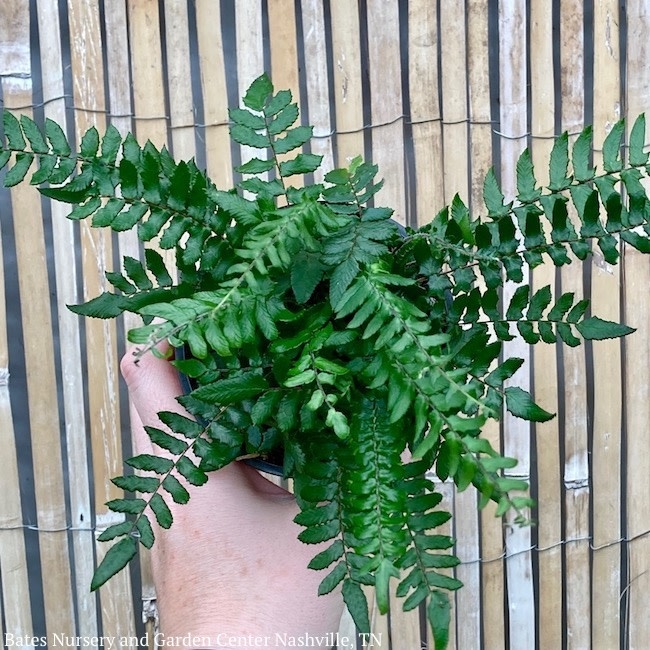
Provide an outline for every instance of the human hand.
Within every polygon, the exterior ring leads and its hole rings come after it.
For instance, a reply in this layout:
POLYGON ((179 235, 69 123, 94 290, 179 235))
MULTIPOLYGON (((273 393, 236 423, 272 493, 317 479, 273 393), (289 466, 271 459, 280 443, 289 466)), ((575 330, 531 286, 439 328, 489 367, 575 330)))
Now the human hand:
MULTIPOLYGON (((192 498, 184 505, 169 503, 174 519, 172 527, 165 532, 155 525, 156 541, 151 552, 152 567, 162 632, 165 637, 191 635, 211 638, 213 647, 236 645, 230 638, 240 639, 249 636, 268 642, 260 647, 277 647, 276 633, 292 638, 306 635, 323 636, 337 631, 342 610, 342 599, 339 592, 318 597, 317 588, 323 576, 306 567, 319 548, 297 541, 301 528, 292 521, 299 510, 291 494, 263 477, 254 469, 240 462, 236 462, 218 471, 210 473, 208 482, 202 487, 186 486, 192 498)), ((148 353, 136 363, 132 353, 122 359, 121 370, 129 389, 134 453, 158 453, 144 430, 144 424, 164 428, 157 416, 158 411, 174 411, 188 415, 174 398, 182 393, 177 372, 169 362, 148 353)))

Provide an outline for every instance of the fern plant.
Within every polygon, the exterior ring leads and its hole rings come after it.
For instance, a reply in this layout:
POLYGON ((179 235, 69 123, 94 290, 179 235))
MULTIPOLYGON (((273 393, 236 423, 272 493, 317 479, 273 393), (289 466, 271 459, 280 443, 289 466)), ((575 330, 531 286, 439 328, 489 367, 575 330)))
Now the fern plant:
POLYGON ((590 315, 588 302, 566 293, 554 299, 549 286, 533 292, 525 282, 527 270, 547 260, 558 267, 587 257, 596 246, 609 264, 617 263, 623 241, 645 253, 650 252, 650 210, 642 180, 648 173, 644 116, 638 117, 631 131, 625 161, 620 157, 624 123, 615 124, 603 146, 603 170, 591 167, 591 129, 584 130, 570 150, 567 133, 556 139, 551 155, 549 187, 539 188, 528 151, 517 162, 517 201, 507 203, 493 171, 484 179, 485 216, 474 218, 458 195, 424 227, 399 232, 389 208, 373 206, 380 185, 375 166, 357 159, 347 168, 328 171, 323 182, 292 186, 292 178, 317 171, 322 157, 301 152, 312 136, 311 127, 296 126, 299 111, 288 90, 276 91, 266 75, 253 82, 240 107, 230 110, 232 140, 259 150, 258 155, 236 169, 242 179, 233 190, 220 190, 193 161, 177 163, 167 152, 110 128, 102 136, 91 127, 74 153, 61 127, 47 119, 42 129, 33 120, 4 113, 0 168, 7 167, 3 182, 8 188, 28 179, 45 196, 71 204, 70 218, 119 231, 136 228, 139 239, 176 252, 178 283, 155 248, 146 248, 142 260, 124 257, 122 269, 105 274, 114 289, 71 309, 87 317, 114 318, 126 311, 142 315, 143 325, 128 333, 143 354, 164 339, 189 353, 171 362, 193 381, 194 390, 178 399, 192 417, 161 411, 161 427, 147 427, 148 436, 166 457, 142 454, 125 461, 130 470, 112 482, 140 496, 109 501, 108 508, 128 516, 102 533, 100 540, 115 540, 96 571, 91 588, 96 589, 154 541, 151 516, 165 529, 173 524, 168 499, 184 504, 189 498, 187 484, 202 486, 212 472, 244 457, 280 454, 284 476, 293 477, 304 544, 329 543, 309 564, 322 573, 321 595, 341 586, 343 597, 360 631, 370 630, 365 585, 374 587, 379 611, 387 612, 391 580, 406 610, 425 606, 438 649, 446 648, 449 623, 448 593, 462 586, 448 571, 458 564, 452 537, 435 530, 450 520, 432 477, 478 490, 481 507, 494 500, 500 516, 514 509, 516 521, 526 523, 531 505, 526 483, 503 474, 518 461, 501 455, 481 434, 486 421, 499 418, 504 408, 519 418, 539 422, 552 418, 522 387, 503 385, 522 366, 522 359, 502 357, 502 344, 518 334, 529 344, 562 342, 567 345, 627 335, 632 328, 590 315), (502 304, 501 291, 507 281, 520 284, 507 304, 502 304))

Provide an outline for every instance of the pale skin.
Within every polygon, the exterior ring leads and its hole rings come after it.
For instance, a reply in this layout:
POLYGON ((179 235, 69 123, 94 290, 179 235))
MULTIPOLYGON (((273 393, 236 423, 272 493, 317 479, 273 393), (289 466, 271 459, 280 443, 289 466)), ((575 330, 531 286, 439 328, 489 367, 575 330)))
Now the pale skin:
MULTIPOLYGON (((292 495, 264 478, 257 471, 242 463, 237 462, 210 474, 208 482, 200 488, 186 485, 191 495, 189 503, 180 506, 167 499, 175 522, 167 531, 155 527, 156 540, 150 555, 162 633, 167 637, 193 635, 213 638, 213 647, 228 647, 226 634, 238 637, 253 635, 257 638, 271 637, 266 647, 276 647, 275 633, 295 636, 331 634, 338 629, 342 608, 340 591, 319 598, 317 589, 326 572, 307 569, 310 560, 322 547, 300 543, 296 538, 302 528, 292 521, 299 510, 292 495)), ((166 360, 147 353, 137 363, 131 351, 122 359, 121 370, 128 386, 131 406, 134 453, 162 453, 149 441, 142 424, 163 428, 156 415, 163 410, 185 413, 175 398, 182 392, 176 371, 166 360)))

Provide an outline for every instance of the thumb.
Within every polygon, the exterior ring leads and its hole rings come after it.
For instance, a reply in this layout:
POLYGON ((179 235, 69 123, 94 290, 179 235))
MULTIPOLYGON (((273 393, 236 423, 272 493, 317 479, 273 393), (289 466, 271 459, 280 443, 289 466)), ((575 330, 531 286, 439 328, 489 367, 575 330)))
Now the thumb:
MULTIPOLYGON (((177 371, 164 356, 170 345, 166 343, 157 349, 160 354, 147 353, 139 357, 134 349, 128 351, 121 361, 120 368, 129 392, 133 446, 136 454, 145 453, 159 455, 168 454, 164 450, 154 447, 144 427, 151 426, 167 429, 157 416, 160 411, 176 412, 187 417, 192 417, 179 403, 176 398, 183 393, 177 371)), ((210 482, 214 489, 219 485, 222 489, 248 492, 251 496, 282 497, 290 496, 287 491, 264 478, 255 470, 241 463, 231 463, 214 474, 210 482)), ((190 487, 190 493, 196 491, 190 487)))

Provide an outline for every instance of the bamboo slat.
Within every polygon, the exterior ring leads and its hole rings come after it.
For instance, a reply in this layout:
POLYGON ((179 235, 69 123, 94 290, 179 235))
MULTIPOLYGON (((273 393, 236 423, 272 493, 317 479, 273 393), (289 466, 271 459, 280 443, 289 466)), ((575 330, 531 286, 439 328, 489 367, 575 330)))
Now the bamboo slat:
MULTIPOLYGON (((486 2, 468 2, 466 8, 467 92, 469 119, 468 136, 469 176, 467 200, 475 218, 481 213, 483 180, 492 162, 492 154, 490 122, 488 36, 488 19, 486 2)), ((458 495, 456 506, 457 515, 456 530, 458 556, 462 562, 457 571, 458 578, 465 584, 481 584, 481 565, 478 559, 486 554, 491 557, 497 556, 502 552, 501 521, 493 518, 488 521, 477 512, 478 501, 474 489, 458 495), (480 521, 491 529, 492 539, 497 543, 491 547, 481 543, 480 521)), ((459 626, 458 647, 471 647, 475 640, 481 638, 481 628, 489 635, 503 637, 503 615, 502 600, 498 598, 489 603, 483 598, 480 589, 460 590, 457 601, 459 610, 464 612, 463 625, 459 626), (490 618, 486 620, 482 604, 489 609, 490 618)), ((487 434, 499 449, 497 438, 499 431, 497 423, 489 423, 487 434)))
MULTIPOLYGON (((650 590, 650 499, 650 440, 648 387, 650 383, 647 360, 649 356, 648 344, 650 340, 647 292, 650 275, 648 260, 628 247, 626 251, 625 269, 624 320, 639 329, 625 344, 626 376, 625 380, 627 443, 625 486, 627 511, 625 523, 626 537, 631 540, 627 547, 627 578, 624 583, 622 596, 625 603, 625 640, 630 650, 640 650, 646 646, 650 637, 650 620, 647 615, 650 590)), ((625 103, 630 121, 628 129, 637 115, 647 110, 650 105, 650 70, 646 64, 650 53, 647 36, 650 25, 650 9, 644 0, 635 0, 626 4, 628 30, 627 34, 626 89, 625 103)))
MULTIPOLYGON (((122 460, 119 408, 116 327, 114 322, 87 319, 85 323, 87 363, 89 420, 92 451, 96 525, 99 532, 113 518, 104 505, 106 501, 123 495, 110 481, 111 477, 121 474, 122 460)), ((90 110, 76 113, 75 132, 78 143, 88 128, 94 126, 102 133, 106 126, 105 114, 104 75, 99 8, 81 0, 71 0, 68 5, 74 104, 90 110)), ((91 228, 84 222, 80 226, 84 299, 95 297, 108 288, 103 271, 112 269, 113 248, 110 233, 91 228)), ((131 602, 131 586, 127 573, 121 573, 100 589, 103 634, 116 637, 134 634, 134 624, 131 602)), ((97 547, 97 556, 100 560, 108 548, 101 542, 97 547)))
POLYGON ((135 132, 139 141, 143 143, 149 140, 158 148, 167 143, 167 129, 165 104, 159 5, 156 0, 127 0, 128 12, 129 37, 134 109, 135 113, 135 132))
POLYGON ((364 154, 363 115, 363 95, 360 38, 360 22, 357 5, 351 2, 335 2, 330 5, 332 27, 333 77, 334 99, 337 135, 336 139, 337 157, 336 166, 347 167, 353 158, 364 154))
POLYGON ((346 608, 343 613, 340 624, 339 631, 339 638, 343 639, 347 639, 354 640, 357 635, 357 630, 351 615, 346 608))
MULTIPOLYGON (((22 526, 22 509, 18 469, 16 441, 10 397, 9 354, 6 325, 7 321, 5 285, 6 275, 2 241, 5 221, 11 218, 10 206, 0 204, 0 440, 4 469, 0 474, 0 493, 4 496, 0 501, 0 573, 2 594, 13 594, 13 599, 0 598, 0 633, 8 632, 20 635, 29 634, 33 628, 24 533, 22 526)), ((14 80, 13 75, 28 72, 29 66, 24 44, 14 40, 14 31, 11 27, 14 21, 19 21, 21 17, 10 11, 10 6, 0 6, 0 71, 3 92, 17 84, 19 89, 25 85, 25 80, 14 80)))
POLYGON ((198 0, 195 4, 196 19, 204 118, 205 122, 205 141, 207 168, 208 174, 218 187, 223 188, 233 187, 232 165, 229 134, 227 129, 228 117, 228 100, 221 17, 219 12, 214 11, 214 4, 212 0, 198 0))
MULTIPOLYGON (((104 21, 106 37, 106 57, 110 64, 106 69, 107 89, 107 96, 110 109, 110 123, 125 137, 132 128, 131 74, 129 52, 129 37, 126 4, 125 0, 106 0, 104 14, 104 21)), ((135 232, 127 231, 118 234, 119 249, 121 258, 127 255, 137 259, 140 255, 140 244, 135 232)), ((135 326, 141 320, 135 314, 125 313, 122 318, 125 331, 135 326)))
MULTIPOLYGON (((83 636, 97 636, 97 601, 89 589, 94 567, 93 537, 88 532, 93 520, 89 485, 88 451, 85 428, 85 407, 83 398, 84 382, 78 318, 64 306, 81 302, 77 286, 77 258, 70 253, 76 249, 75 230, 72 222, 65 218, 66 205, 51 201, 53 247, 55 259, 55 276, 58 304, 58 319, 61 371, 63 378, 63 412, 65 423, 68 471, 75 480, 69 481, 70 517, 74 555, 76 608, 78 612, 78 633, 83 636)), ((38 14, 39 39, 43 55, 40 60, 41 73, 46 82, 43 86, 44 112, 46 117, 54 120, 66 129, 66 118, 64 96, 62 49, 60 40, 61 28, 58 8, 49 3, 40 2, 38 14)))
MULTIPOLYGON (((540 648, 562 648, 563 629, 562 620, 562 582, 556 578, 562 571, 562 505, 560 463, 560 424, 557 416, 553 420, 535 425, 536 470, 537 482, 534 488, 537 502, 538 588, 537 608, 538 616, 538 642, 540 648)), ((531 129, 533 136, 531 153, 537 176, 542 184, 548 180, 548 163, 552 147, 551 137, 555 134, 555 73, 550 73, 549 62, 553 60, 554 38, 552 15, 543 3, 532 3, 530 32, 531 50, 537 54, 531 58, 531 129)), ((558 413, 558 387, 557 346, 539 344, 533 352, 533 373, 536 401, 549 412, 558 413)), ((555 289, 556 270, 552 264, 547 263, 532 271, 532 288, 534 292, 545 286, 550 286, 554 301, 557 297, 555 289)))
MULTIPOLYGON (((238 97, 243 97, 253 80, 264 72, 264 57, 261 4, 260 0, 235 0, 236 24, 236 34, 238 97)), ((253 157, 260 156, 260 151, 247 146, 240 146, 241 162, 245 163, 253 157)))
MULTIPOLYGON (((51 425, 59 422, 54 361, 52 354, 53 341, 50 308, 48 299, 49 291, 39 198, 27 186, 12 190, 12 205, 16 220, 16 245, 25 345, 25 363, 28 379, 28 389, 33 397, 29 403, 29 409, 38 527, 44 531, 39 540, 41 565, 49 569, 43 576, 43 592, 47 614, 47 630, 74 633, 74 619, 72 604, 71 581, 66 534, 67 523, 62 470, 62 457, 58 426, 51 425), (42 296, 36 301, 33 296, 42 296)), ((7 84, 3 81, 3 91, 6 107, 25 106, 31 103, 30 92, 8 92, 7 84)), ((21 113, 30 114, 22 108, 21 113)))
MULTIPOLYGON (((482 197, 483 181, 492 163, 492 138, 490 100, 489 70, 488 9, 484 0, 473 0, 467 3, 467 39, 468 79, 470 188, 469 203, 473 216, 484 215, 484 207, 482 197)), ((468 603, 473 611, 480 612, 480 628, 474 631, 474 639, 480 639, 484 646, 496 650, 505 646, 504 592, 503 562, 500 558, 503 553, 503 521, 495 516, 496 505, 491 504, 480 514, 480 530, 472 533, 476 540, 476 548, 474 552, 474 572, 470 575, 460 577, 468 584, 481 584, 481 590, 474 590, 476 602, 468 603), (478 557, 483 558, 483 563, 475 562, 478 557)), ((483 433, 495 449, 500 449, 500 431, 498 423, 490 422, 483 433)))
MULTIPOLYGON (((572 348, 563 345, 562 354, 564 365, 564 409, 565 447, 564 470, 565 504, 565 569, 572 579, 566 582, 566 635, 568 648, 584 648, 590 645, 591 620, 589 603, 590 597, 589 509, 590 505, 588 443, 587 396, 586 391, 587 381, 584 347, 572 348)), ((562 129, 574 133, 583 128, 585 107, 584 94, 584 39, 583 34, 584 4, 575 0, 563 0, 561 4, 560 31, 562 110, 562 129)), ((583 281, 580 273, 566 267, 561 274, 562 292, 572 291, 578 301, 584 297, 583 281)))
MULTIPOLYGON (((10 396, 9 354, 6 328, 4 325, 7 321, 6 313, 5 278, 3 258, 2 233, 0 228, 0 446, 2 450, 3 470, 0 474, 0 494, 4 495, 0 501, 0 576, 2 593, 13 595, 10 599, 3 598, 0 610, 0 634, 7 632, 21 636, 30 634, 32 629, 32 616, 24 534, 22 523, 22 513, 16 443, 10 396)), ((0 30, 0 62, 3 58, 4 42, 0 30)), ((9 216, 8 211, 0 206, 0 213, 3 219, 9 216)), ((0 74, 5 72, 0 63, 0 74)))
POLYGON ((132 122, 131 84, 132 80, 130 65, 130 59, 129 38, 127 16, 127 0, 104 0, 104 20, 106 39, 105 46, 107 59, 110 63, 106 68, 107 92, 111 115, 110 122, 124 135, 130 131, 132 122))
POLYGON ((485 0, 470 0, 467 4, 467 67, 469 123, 469 143, 470 185, 468 198, 473 214, 484 214, 483 195, 483 183, 486 175, 493 163, 490 94, 489 18, 488 6, 485 0))
MULTIPOLYGON (((294 101, 301 107, 301 99, 298 63, 297 18, 295 14, 295 3, 291 0, 278 0, 268 5, 268 13, 271 68, 271 76, 276 89, 290 89, 294 101)), ((293 151, 278 157, 281 162, 294 158, 297 152, 293 151)), ((299 186, 303 184, 301 177, 297 176, 290 179, 291 186, 299 186)))
MULTIPOLYGON (((405 190, 401 79, 399 13, 397 3, 387 3, 380 0, 369 0, 366 6, 367 16, 371 117, 373 127, 370 134, 372 143, 372 162, 379 167, 379 178, 384 180, 384 185, 375 198, 375 205, 386 205, 394 210, 393 219, 406 224, 406 205, 405 190)), ((398 639, 404 648, 417 646, 419 642, 419 614, 417 610, 403 612, 402 602, 391 592, 390 605, 390 616, 391 638, 398 639)))
POLYGON ((466 3, 459 0, 454 0, 441 6, 439 18, 440 24, 440 33, 442 105, 444 162, 444 196, 445 204, 450 204, 455 194, 459 194, 465 202, 469 197, 468 162, 468 134, 467 130, 468 110, 467 85, 464 73, 460 75, 458 70, 467 71, 465 23, 466 19, 466 3))
MULTIPOLYGON (((480 557, 481 633, 479 638, 485 647, 496 650, 504 650, 506 641, 506 622, 504 605, 506 596, 506 588, 504 576, 504 536, 502 520, 496 517, 496 504, 491 502, 481 511, 480 520, 480 557)), ((486 432, 486 437, 495 449, 499 448, 500 431, 498 426, 491 426, 486 432)))
POLYGON ((164 2, 167 77, 166 82, 169 94, 169 108, 172 152, 176 160, 189 160, 196 156, 195 133, 195 121, 190 58, 190 37, 188 21, 188 7, 186 2, 177 0, 164 2))
MULTIPOLYGON (((133 128, 133 109, 131 93, 131 75, 128 25, 126 0, 107 0, 104 7, 104 16, 106 39, 106 56, 110 64, 106 70, 108 103, 110 107, 110 123, 117 128, 124 138, 133 128)), ((154 630, 150 616, 151 603, 155 601, 155 592, 148 553, 142 551, 139 556, 140 568, 140 588, 142 604, 141 611, 134 612, 137 621, 141 616, 145 623, 145 629, 148 634, 153 635, 154 630)), ((141 256, 140 243, 135 232, 128 231, 117 234, 120 258, 127 256, 137 259, 141 256)), ((141 321, 140 317, 131 313, 124 313, 121 322, 124 334, 130 329, 138 325, 141 321)))
MULTIPOLYGON (((66 533, 67 519, 64 488, 55 367, 53 355, 52 320, 49 301, 49 285, 41 208, 38 195, 22 184, 11 191, 22 323, 25 346, 24 354, 28 393, 31 397, 28 404, 37 524, 42 531, 39 540, 41 566, 47 568, 42 574, 42 584, 47 635, 58 632, 74 634, 74 617, 70 566, 66 533)), ((24 6, 2 4, 0 8, 0 21, 3 31, 1 42, 13 44, 9 59, 9 76, 2 78, 2 91, 5 107, 9 109, 20 107, 20 112, 30 116, 28 108, 32 103, 32 91, 30 51, 30 15, 24 6)))
POLYGON ((297 23, 295 13, 295 3, 291 0, 276 0, 268 5, 268 12, 271 74, 274 85, 277 89, 287 89, 291 90, 294 100, 300 104, 300 90, 298 64, 297 23))
MULTIPOLYGON (((480 585, 480 565, 477 560, 481 556, 479 532, 479 516, 477 508, 478 502, 475 489, 469 488, 463 492, 456 494, 455 505, 454 536, 456 540, 455 552, 461 563, 456 569, 456 577, 465 585, 480 585)), ((481 608, 481 592, 477 589, 463 589, 456 593, 456 604, 459 615, 459 623, 457 627, 457 648, 463 648, 471 647, 481 636, 482 613, 481 608)))
POLYGON ((402 82, 399 18, 397 3, 388 3, 383 0, 368 0, 366 5, 367 17, 370 86, 369 95, 373 128, 371 132, 372 146, 372 162, 379 166, 379 178, 384 179, 385 185, 375 198, 376 205, 386 205, 394 210, 393 218, 402 223, 406 222, 405 176, 404 161, 402 82))
MULTIPOLYGON (((144 143, 149 140, 158 148, 168 144, 164 77, 162 53, 163 47, 160 23, 159 3, 153 0, 127 0, 130 47, 131 70, 133 85, 133 103, 135 127, 135 134, 139 142, 144 143)), ((176 276, 173 250, 162 250, 161 252, 172 277, 176 276)))
MULTIPOLYGON (((527 44, 525 2, 511 0, 499 5, 499 60, 501 111, 501 132, 505 134, 501 141, 501 170, 503 191, 508 200, 515 196, 516 161, 527 143, 524 135, 527 131, 526 115, 527 103, 526 48, 527 44)), ((508 589, 509 629, 510 648, 533 648, 536 636, 531 554, 531 527, 520 527, 513 523, 514 513, 510 513, 507 518, 505 537, 507 554, 506 569, 508 589)), ((504 472, 508 476, 530 481, 530 424, 507 413, 503 417, 505 455, 520 460, 517 466, 504 472)), ((503 357, 518 357, 528 362, 530 358, 530 348, 519 338, 503 344, 503 357)), ((507 384, 514 382, 526 390, 530 389, 530 367, 526 363, 507 384)), ((504 287, 502 299, 504 307, 508 305, 515 289, 511 283, 504 287)), ((524 283, 528 281, 526 268, 524 270, 524 283)))
POLYGON ((648 301, 641 299, 650 282, 650 267, 647 260, 635 250, 627 249, 626 255, 625 322, 642 325, 643 330, 637 332, 626 341, 626 378, 625 382, 627 434, 626 501, 627 506, 626 527, 627 537, 630 541, 627 547, 627 575, 623 585, 622 596, 626 604, 625 615, 625 638, 629 649, 640 650, 647 646, 650 630, 647 613, 647 600, 650 587, 650 538, 647 533, 650 526, 650 490, 647 478, 650 473, 650 427, 650 402, 647 397, 650 378, 647 361, 650 354, 648 327, 650 312, 648 301))
MULTIPOLYGON (((455 503, 456 497, 456 489, 452 481, 449 480, 442 482, 435 476, 429 476, 434 482, 436 489, 443 497, 438 508, 452 514, 452 519, 442 526, 436 528, 436 533, 443 535, 456 536, 455 526, 454 528, 456 511, 455 503)), ((449 637, 448 648, 456 650, 464 650, 459 643, 459 627, 462 627, 464 617, 466 613, 458 609, 458 601, 455 592, 449 593, 450 607, 450 616, 449 637)), ((431 631, 431 627, 427 623, 427 637, 426 644, 421 644, 427 648, 435 648, 435 640, 431 631)), ((453 569, 439 571, 453 577, 453 569)))
MULTIPOLYGON (((195 122, 190 55, 190 40, 187 3, 176 0, 164 4, 167 75, 167 84, 169 95, 169 124, 171 131, 171 140, 168 145, 177 161, 187 161, 196 157, 195 122)), ((173 256, 171 251, 164 253, 173 278, 177 279, 177 272, 172 264, 173 256)))
MULTIPOLYGON (((617 646, 620 635, 620 616, 621 556, 619 547, 607 545, 621 537, 621 473, 611 469, 621 467, 622 420, 623 410, 621 342, 617 340, 597 342, 593 347, 594 411, 591 468, 593 491, 593 541, 591 593, 592 609, 592 649, 602 650, 617 646)), ((594 85, 593 119, 595 143, 601 143, 612 125, 621 117, 619 32, 611 27, 620 21, 618 2, 602 0, 594 4, 594 85)), ((620 266, 610 267, 599 254, 595 254, 591 270, 591 296, 592 312, 607 320, 619 322, 621 318, 619 301, 621 276, 620 266)), ((602 169, 602 156, 596 152, 593 163, 602 169)))
POLYGON ((323 6, 321 0, 305 0, 302 4, 302 28, 304 45, 303 62, 305 70, 305 81, 309 111, 309 122, 314 128, 314 138, 311 143, 311 152, 323 156, 322 166, 315 174, 315 182, 323 182, 324 172, 334 168, 334 156, 332 142, 332 126, 330 113, 329 88, 325 74, 328 69, 323 6))
POLYGON ((391 650, 390 625, 389 615, 384 615, 380 614, 376 606, 374 596, 374 591, 369 587, 364 589, 368 603, 370 619, 370 628, 372 636, 362 640, 362 646, 363 650, 391 650))
MULTIPOLYGON (((114 326, 105 326, 98 321, 87 320, 86 324, 87 352, 88 356, 86 369, 89 392, 90 421, 93 452, 93 469, 98 493, 95 497, 95 504, 98 512, 102 512, 104 502, 119 495, 118 490, 110 488, 108 478, 120 469, 121 458, 119 449, 115 447, 117 436, 115 390, 115 345, 114 326)), ((90 126, 95 126, 101 134, 105 129, 105 111, 104 94, 96 90, 104 85, 101 52, 98 39, 100 32, 98 11, 94 11, 82 0, 70 2, 68 17, 71 36, 71 58, 73 78, 73 94, 75 106, 81 108, 75 117, 74 130, 78 141, 90 126)), ((97 295, 104 289, 103 270, 112 267, 112 248, 110 234, 90 229, 85 223, 81 227, 82 265, 84 278, 82 299, 87 300, 97 295)))
POLYGON ((429 222, 445 202, 444 191, 443 161, 441 116, 439 98, 438 57, 438 24, 437 5, 427 0, 416 0, 409 3, 408 29, 409 39, 408 47, 409 55, 409 100, 415 175, 415 215, 419 226, 429 222))
MULTIPOLYGON (((440 6, 440 27, 442 74, 441 80, 442 88, 443 144, 445 153, 444 176, 445 203, 449 203, 457 193, 467 203, 469 199, 470 178, 468 125, 469 113, 467 79, 469 66, 467 58, 469 35, 467 31, 466 3, 454 2, 440 6), (450 65, 452 58, 455 62, 456 71, 450 65), (457 70, 462 70, 464 74, 458 74, 457 70)), ((456 569, 456 576, 465 584, 478 584, 480 580, 480 568, 476 561, 480 554, 479 546, 477 502, 475 492, 466 492, 454 495, 454 537, 456 541, 455 551, 462 564, 456 569)), ((455 630, 455 643, 458 648, 468 647, 474 639, 480 638, 481 623, 480 594, 478 590, 462 589, 455 594, 455 608, 457 616, 455 630)))

